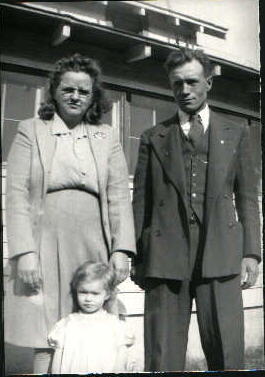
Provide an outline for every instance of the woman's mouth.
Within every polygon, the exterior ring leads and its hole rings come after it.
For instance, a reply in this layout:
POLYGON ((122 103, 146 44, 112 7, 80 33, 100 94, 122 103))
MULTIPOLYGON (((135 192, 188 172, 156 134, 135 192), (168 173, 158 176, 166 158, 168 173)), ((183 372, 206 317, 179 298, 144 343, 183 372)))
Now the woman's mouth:
POLYGON ((70 108, 77 109, 81 106, 80 105, 75 103, 69 103, 68 105, 70 108))

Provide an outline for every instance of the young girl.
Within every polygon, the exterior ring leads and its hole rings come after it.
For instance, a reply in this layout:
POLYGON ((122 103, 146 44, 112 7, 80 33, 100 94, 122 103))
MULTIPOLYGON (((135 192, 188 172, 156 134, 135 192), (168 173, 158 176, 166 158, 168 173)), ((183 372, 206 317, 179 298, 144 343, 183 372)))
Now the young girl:
POLYGON ((55 348, 51 372, 60 374, 69 373, 76 374, 85 373, 122 372, 128 370, 128 348, 133 344, 134 339, 128 330, 124 321, 119 320, 117 316, 107 312, 107 306, 113 298, 115 291, 115 276, 113 271, 103 263, 86 262, 78 268, 73 277, 71 284, 71 290, 76 308, 74 312, 66 317, 57 322, 48 337, 50 346, 55 348))

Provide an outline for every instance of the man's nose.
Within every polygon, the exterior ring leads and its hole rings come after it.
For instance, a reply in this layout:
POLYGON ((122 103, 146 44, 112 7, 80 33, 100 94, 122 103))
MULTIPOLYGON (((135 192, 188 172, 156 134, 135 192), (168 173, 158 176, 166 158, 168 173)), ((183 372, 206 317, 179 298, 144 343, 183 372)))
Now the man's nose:
POLYGON ((182 89, 182 93, 185 94, 189 94, 190 92, 190 87, 187 83, 183 83, 182 89))

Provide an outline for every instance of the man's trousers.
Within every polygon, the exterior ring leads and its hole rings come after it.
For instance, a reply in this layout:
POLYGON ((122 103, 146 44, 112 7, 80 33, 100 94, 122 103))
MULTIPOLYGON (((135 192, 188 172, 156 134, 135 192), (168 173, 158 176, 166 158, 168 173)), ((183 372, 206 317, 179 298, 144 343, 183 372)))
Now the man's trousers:
POLYGON ((145 371, 183 371, 185 367, 185 360, 192 303, 194 297, 196 302, 197 317, 202 346, 207 362, 209 370, 244 369, 244 330, 242 296, 239 275, 212 279, 200 278, 201 262, 202 257, 199 242, 200 227, 197 222, 191 225, 191 253, 190 257, 192 273, 191 278, 183 281, 152 278, 146 280, 144 329, 145 349, 145 371))

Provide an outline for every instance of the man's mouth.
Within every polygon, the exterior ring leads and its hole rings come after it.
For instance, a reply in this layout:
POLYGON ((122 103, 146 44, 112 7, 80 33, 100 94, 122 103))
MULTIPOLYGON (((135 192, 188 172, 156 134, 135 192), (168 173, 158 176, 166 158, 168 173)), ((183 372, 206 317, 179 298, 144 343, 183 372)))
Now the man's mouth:
POLYGON ((182 103, 189 103, 193 101, 193 98, 184 98, 179 101, 182 103))

